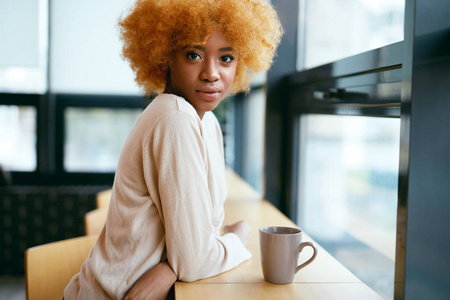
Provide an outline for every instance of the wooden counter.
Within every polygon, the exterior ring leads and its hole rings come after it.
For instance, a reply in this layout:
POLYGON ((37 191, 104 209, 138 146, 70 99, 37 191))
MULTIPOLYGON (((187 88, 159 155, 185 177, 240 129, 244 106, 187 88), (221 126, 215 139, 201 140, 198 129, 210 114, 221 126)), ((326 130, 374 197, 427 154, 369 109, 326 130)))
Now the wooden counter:
MULTIPOLYGON (((251 299, 355 299, 382 299, 379 295, 374 292, 316 243, 318 250, 317 258, 309 265, 297 273, 292 284, 277 285, 265 282, 263 276, 260 262, 259 241, 259 228, 269 226, 284 226, 297 227, 294 223, 267 201, 262 199, 260 195, 245 182, 228 169, 227 173, 228 197, 225 206, 225 218, 224 225, 231 224, 240 220, 246 220, 253 229, 248 248, 254 257, 233 269, 217 276, 190 283, 176 282, 175 287, 175 300, 196 299, 222 299, 226 300, 251 299)), ((302 251, 299 260, 299 264, 311 256, 312 252, 309 246, 302 251)), ((303 241, 313 241, 307 234, 303 233, 303 241)))

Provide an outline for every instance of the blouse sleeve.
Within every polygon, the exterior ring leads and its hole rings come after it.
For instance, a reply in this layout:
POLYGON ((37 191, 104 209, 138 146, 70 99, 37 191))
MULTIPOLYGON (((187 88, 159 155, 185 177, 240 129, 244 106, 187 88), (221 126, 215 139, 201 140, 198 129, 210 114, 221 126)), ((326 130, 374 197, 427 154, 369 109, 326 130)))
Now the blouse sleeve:
POLYGON ((165 229, 167 256, 169 263, 180 280, 189 282, 213 276, 231 269, 251 257, 251 253, 246 249, 237 235, 230 233, 221 236, 212 221, 212 204, 208 186, 206 148, 202 136, 198 120, 183 112, 165 116, 156 127, 148 151, 151 151, 157 171, 157 182, 159 191, 161 207, 160 215, 163 219, 165 229))

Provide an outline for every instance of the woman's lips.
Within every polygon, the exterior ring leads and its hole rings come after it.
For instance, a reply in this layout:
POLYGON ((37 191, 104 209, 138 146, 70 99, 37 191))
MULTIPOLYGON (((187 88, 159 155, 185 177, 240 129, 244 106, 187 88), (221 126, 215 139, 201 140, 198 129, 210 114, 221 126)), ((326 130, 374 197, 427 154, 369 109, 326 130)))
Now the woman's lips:
POLYGON ((196 90, 196 93, 206 100, 216 100, 221 96, 221 92, 220 89, 214 88, 204 88, 206 89, 196 90))

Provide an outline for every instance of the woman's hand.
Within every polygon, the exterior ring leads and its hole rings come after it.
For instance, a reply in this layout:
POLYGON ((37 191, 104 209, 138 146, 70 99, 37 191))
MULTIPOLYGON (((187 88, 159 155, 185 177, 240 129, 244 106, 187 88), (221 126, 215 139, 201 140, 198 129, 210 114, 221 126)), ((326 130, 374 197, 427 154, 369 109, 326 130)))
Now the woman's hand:
POLYGON ((146 299, 147 300, 166 299, 171 288, 174 283, 177 279, 177 277, 170 266, 167 261, 163 261, 148 271, 140 278, 136 282, 128 291, 125 295, 123 299, 126 300, 146 299))
POLYGON ((246 221, 240 221, 231 225, 224 226, 224 233, 234 233, 240 238, 242 242, 245 246, 247 245, 250 238, 250 233, 252 229, 246 221))

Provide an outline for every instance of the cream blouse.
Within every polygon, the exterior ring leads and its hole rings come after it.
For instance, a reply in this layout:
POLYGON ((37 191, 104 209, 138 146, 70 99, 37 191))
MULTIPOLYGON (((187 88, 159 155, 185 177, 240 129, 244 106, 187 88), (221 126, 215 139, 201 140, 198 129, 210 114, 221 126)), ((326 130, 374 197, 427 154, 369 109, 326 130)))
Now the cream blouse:
POLYGON ((118 163, 106 224, 79 273, 74 276, 65 290, 65 299, 121 299, 131 286, 148 270, 166 258, 180 281, 193 281, 213 276, 231 269, 250 258, 251 254, 245 247, 237 235, 230 233, 220 236, 220 229, 225 216, 223 206, 226 196, 225 167, 222 134, 217 120, 212 112, 206 112, 202 121, 191 104, 182 98, 171 94, 161 94, 154 99, 141 115, 127 138, 118 163))

